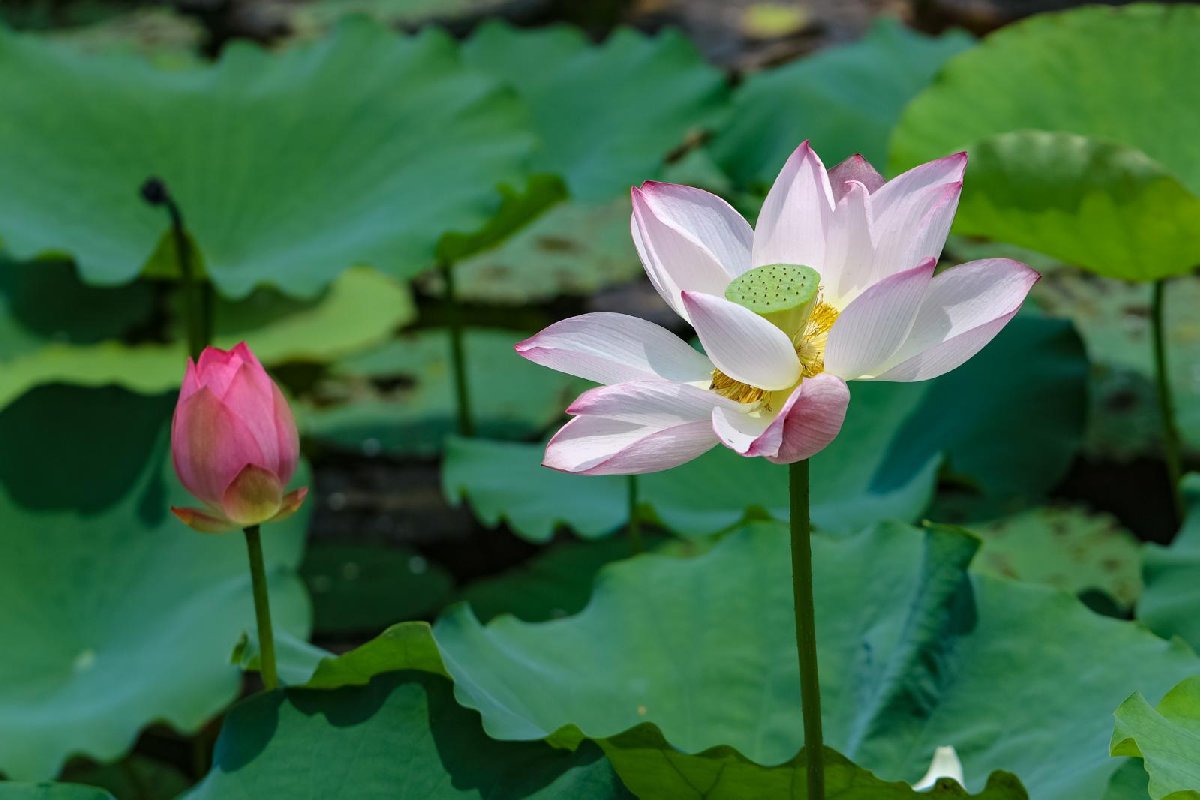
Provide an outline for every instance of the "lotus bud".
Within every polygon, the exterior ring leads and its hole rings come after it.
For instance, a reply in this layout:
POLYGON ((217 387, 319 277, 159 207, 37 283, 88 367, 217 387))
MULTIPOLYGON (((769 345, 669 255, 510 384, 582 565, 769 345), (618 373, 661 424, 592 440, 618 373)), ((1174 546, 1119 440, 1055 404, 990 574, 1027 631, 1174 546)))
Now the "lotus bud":
POLYGON ((228 352, 210 346, 201 353, 197 364, 189 359, 172 423, 171 440, 174 467, 183 486, 204 505, 204 509, 171 508, 182 521, 200 532, 220 532, 281 520, 300 508, 308 488, 283 493, 295 470, 300 450, 295 421, 285 397, 244 342, 228 352))

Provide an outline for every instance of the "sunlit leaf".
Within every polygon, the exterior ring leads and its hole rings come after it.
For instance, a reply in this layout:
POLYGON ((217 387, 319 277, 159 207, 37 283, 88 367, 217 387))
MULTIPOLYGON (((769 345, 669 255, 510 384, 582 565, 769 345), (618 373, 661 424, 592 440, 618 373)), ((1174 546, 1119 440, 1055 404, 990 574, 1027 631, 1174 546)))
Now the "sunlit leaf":
POLYGON ((1116 724, 1111 743, 1112 754, 1142 758, 1149 776, 1149 795, 1152 800, 1200 800, 1200 762, 1194 755, 1200 751, 1200 677, 1190 677, 1174 687, 1155 708, 1139 693, 1128 698, 1115 712, 1116 724))
POLYGON ((1200 259, 1200 156, 1193 144, 1200 116, 1195 80, 1194 42, 1200 31, 1200 9, 1185 5, 1137 4, 1118 9, 1099 6, 1035 16, 994 33, 980 46, 951 59, 935 83, 907 107, 891 145, 894 171, 960 149, 970 149, 973 157, 956 222, 959 230, 983 233, 1066 258, 1104 275, 1145 280, 1185 272, 1200 259), (1075 135, 1024 134, 994 139, 1019 130, 1075 135))

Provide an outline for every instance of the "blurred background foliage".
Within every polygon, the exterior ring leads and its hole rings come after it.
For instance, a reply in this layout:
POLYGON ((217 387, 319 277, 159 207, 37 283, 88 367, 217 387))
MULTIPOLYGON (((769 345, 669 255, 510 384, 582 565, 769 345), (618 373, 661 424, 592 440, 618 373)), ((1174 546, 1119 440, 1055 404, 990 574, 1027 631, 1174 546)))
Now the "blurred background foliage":
POLYGON ((829 769, 862 797, 909 796, 935 745, 956 743, 978 797, 1128 800, 1185 788, 1169 755, 1200 714, 1184 687, 1153 709, 1170 687, 1198 672, 1196 485, 1185 524, 1175 512, 1162 455, 1150 336, 1151 280, 1168 278, 1166 326, 1173 389, 1189 465, 1200 451, 1200 283, 1200 158, 1197 154, 1200 10, 1187 4, 1059 11, 1074 3, 988 0, 737 0, 180 0, 168 4, 90 0, 11 0, 0 6, 0 530, 0 567, 0 774, 14 781, 59 780, 97 788, 0 783, 0 798, 136 798, 328 795, 363 797, 685 797, 686 786, 711 781, 710 797, 775 796, 799 770, 781 533, 787 497, 783 470, 718 449, 680 469, 644 478, 634 505, 625 479, 566 476, 540 468, 541 443, 585 383, 523 362, 511 345, 550 322, 580 311, 623 311, 682 329, 644 279, 628 234, 628 187, 653 178, 706 187, 752 217, 787 153, 807 137, 829 166, 858 151, 890 173, 961 148, 972 163, 945 263, 1009 254, 1045 273, 1022 313, 976 360, 928 384, 856 384, 845 430, 813 463, 818 589, 830 734, 829 769), (256 685, 241 543, 190 533, 165 512, 179 489, 167 463, 166 428, 186 346, 167 218, 137 197, 148 176, 163 176, 181 206, 221 347, 246 339, 294 398, 314 492, 303 513, 268 535, 267 554, 291 690, 230 705, 256 685), (457 436, 445 270, 452 270, 460 307, 477 437, 457 436), (633 558, 622 532, 636 519, 655 555, 633 558), (1118 705, 1125 721, 1117 760, 1106 749, 1118 705), (530 663, 570 675, 530 677, 530 663), (614 703, 612 682, 635 688, 614 703), (1120 705, 1138 690, 1150 703, 1120 705))

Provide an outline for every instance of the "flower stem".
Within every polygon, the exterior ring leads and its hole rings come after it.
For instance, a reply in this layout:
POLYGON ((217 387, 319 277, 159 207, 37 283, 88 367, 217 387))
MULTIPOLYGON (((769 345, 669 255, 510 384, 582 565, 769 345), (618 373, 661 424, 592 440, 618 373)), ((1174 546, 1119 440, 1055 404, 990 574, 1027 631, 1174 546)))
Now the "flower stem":
POLYGON ((445 305, 449 326, 452 366, 457 404, 457 428, 460 435, 466 437, 474 437, 474 425, 471 413, 469 385, 466 368, 466 361, 462 315, 456 294, 453 263, 443 261, 439 266, 443 275, 445 287, 445 305))
POLYGON ((149 178, 142 186, 141 193, 144 200, 152 205, 165 207, 170 218, 175 256, 180 275, 189 353, 193 359, 198 359, 201 353, 211 340, 212 332, 212 304, 211 291, 197 279, 192 261, 192 254, 181 209, 170 193, 165 183, 160 178, 149 178))
POLYGON ((1181 520, 1185 512, 1180 486, 1182 474, 1180 438, 1177 425, 1170 385, 1164 326, 1164 310, 1165 278, 1153 283, 1152 310, 1151 320, 1156 382, 1162 428, 1164 458, 1166 462, 1176 513, 1181 520))
POLYGON ((809 461, 803 460, 790 465, 790 515, 793 586, 797 646, 800 670, 808 800, 824 800, 823 741, 817 656, 809 502, 809 461))
POLYGON ((644 542, 641 534, 640 521, 638 515, 639 494, 638 475, 628 475, 628 505, 629 511, 628 536, 632 552, 635 555, 644 552, 644 542))
POLYGON ((277 670, 266 574, 264 563, 259 525, 253 525, 244 529, 248 551, 259 642, 260 660, 260 672, 265 689, 269 691, 278 686, 277 670))

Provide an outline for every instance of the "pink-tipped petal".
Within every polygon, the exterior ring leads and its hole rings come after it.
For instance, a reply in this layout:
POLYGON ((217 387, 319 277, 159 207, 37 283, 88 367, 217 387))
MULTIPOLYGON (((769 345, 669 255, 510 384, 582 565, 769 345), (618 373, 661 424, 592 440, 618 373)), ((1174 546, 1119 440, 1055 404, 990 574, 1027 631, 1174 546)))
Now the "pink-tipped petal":
POLYGON ((178 402, 182 402, 188 398, 202 387, 195 362, 189 357, 186 362, 185 373, 181 386, 178 402))
POLYGON ((308 493, 308 487, 302 487, 291 492, 285 495, 282 500, 280 509, 268 522, 274 523, 282 521, 293 515, 302 505, 308 493))
POLYGON ((630 381, 661 379, 682 382, 705 381, 711 376, 712 363, 678 337, 657 325, 632 316, 608 312, 596 312, 573 317, 553 324, 534 336, 515 345, 516 352, 533 362, 601 384, 612 384, 630 381))
POLYGON ((648 276, 662 298, 679 313, 684 313, 679 298, 681 291, 700 291, 720 294, 732 279, 749 268, 750 248, 753 234, 748 223, 723 200, 703 190, 672 184, 649 182, 632 190, 631 234, 648 276))
POLYGON ((865 157, 860 154, 855 154, 829 170, 829 178, 835 201, 840 201, 849 189, 847 184, 850 180, 862 184, 868 193, 876 191, 884 185, 885 181, 865 157))
POLYGON ((226 351, 213 347, 207 347, 201 354, 197 363, 197 376, 200 383, 211 391, 219 398, 223 397, 233 379, 244 362, 240 355, 234 351, 226 351))
POLYGON ((1009 259, 988 259, 966 263, 939 274, 931 282, 908 337, 875 379, 894 381, 916 381, 930 379, 956 368, 978 352, 998 333, 1017 312, 1040 275, 1022 263, 1009 259))
POLYGON ((874 227, 876 238, 875 280, 916 265, 927 258, 937 259, 940 255, 956 211, 967 161, 967 153, 957 153, 913 168, 888 182, 871 195, 874 227))
POLYGON ((780 263, 805 265, 821 271, 824 262, 826 232, 834 207, 833 195, 824 165, 806 140, 789 158, 765 199, 754 233, 752 266, 780 263))
POLYGON ((775 428, 781 429, 781 441, 775 454, 763 453, 772 463, 788 464, 811 458, 831 443, 842 427, 850 398, 848 387, 840 378, 824 373, 805 380, 793 393, 763 436, 765 440, 771 437, 775 428))
POLYGON ((229 352, 240 358, 243 362, 248 363, 260 370, 264 370, 263 366, 249 347, 245 341, 241 341, 229 352))
POLYGON ((254 438, 262 455, 260 466, 277 473, 280 467, 280 438, 276 423, 276 408, 273 394, 278 391, 262 369, 244 361, 230 382, 222 399, 224 406, 244 424, 254 438))
POLYGON ((707 390, 691 385, 660 381, 637 381, 599 387, 584 392, 567 409, 569 414, 583 416, 601 416, 625 422, 663 427, 686 422, 707 420, 715 407, 740 408, 740 404, 707 390))
POLYGON ((839 201, 829 227, 825 265, 821 272, 824 300, 838 308, 843 308, 849 300, 871 282, 875 255, 871 205, 868 188, 860 182, 851 180, 846 182, 846 191, 839 201))
POLYGON ((271 406, 278 451, 278 466, 276 474, 281 484, 287 485, 294 473, 300 456, 300 448, 298 431, 294 416, 286 399, 279 388, 272 383, 272 397, 271 406))
POLYGON ((721 297, 706 294, 686 292, 683 296, 684 305, 707 354, 718 369, 735 380, 766 390, 788 389, 800 378, 801 366, 790 338, 783 331, 752 311, 721 297))
POLYGON ((642 474, 674 468, 701 455, 716 445, 717 439, 708 420, 663 426, 645 425, 598 416, 579 416, 564 425, 547 444, 543 465, 547 467, 569 473, 595 475, 626 474, 642 474))
POLYGON ((171 438, 173 462, 180 481, 193 495, 208 505, 219 507, 227 487, 248 463, 267 468, 266 460, 253 434, 242 420, 232 413, 206 385, 177 406, 173 420, 171 438))
POLYGON ((930 285, 936 264, 930 259, 916 267, 895 274, 873 285, 848 304, 839 316, 830 331, 824 358, 825 370, 846 380, 878 374, 909 335, 930 285))
POLYGON ((237 476, 227 489, 222 499, 221 508, 226 517, 241 526, 256 525, 271 519, 279 512, 283 504, 283 487, 273 472, 248 464, 237 476))
POLYGON ((185 524, 192 529, 202 533, 223 533, 235 529, 238 525, 229 520, 198 509, 172 506, 170 511, 185 524))

